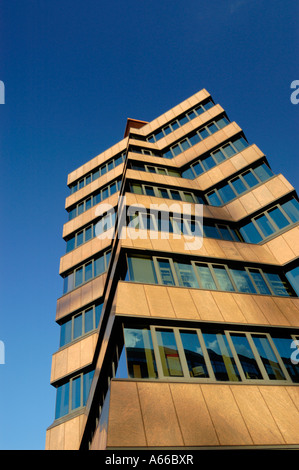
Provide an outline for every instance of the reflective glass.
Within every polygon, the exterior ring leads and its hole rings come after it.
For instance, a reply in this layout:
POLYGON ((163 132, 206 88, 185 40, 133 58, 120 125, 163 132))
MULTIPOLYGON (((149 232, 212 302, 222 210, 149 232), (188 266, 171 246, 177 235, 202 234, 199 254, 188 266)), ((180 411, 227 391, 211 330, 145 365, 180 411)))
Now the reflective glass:
POLYGON ((252 338, 265 368, 270 380, 285 380, 285 375, 284 375, 280 366, 267 337, 262 334, 253 334, 252 338))
POLYGON ((231 185, 227 184, 218 189, 218 192, 221 198, 224 203, 228 202, 236 197, 236 195, 233 190, 230 186, 231 185))
POLYGON ((213 265, 213 269, 219 285, 220 290, 227 291, 233 291, 235 290, 232 284, 228 274, 224 266, 213 265))
POLYGON ((209 136, 210 135, 207 129, 203 128, 205 129, 203 129, 198 132, 202 140, 209 136))
POLYGON ((247 173, 242 174, 242 176, 246 182, 247 184, 250 188, 253 187, 259 183, 258 179, 255 176, 251 171, 245 172, 247 173))
POLYGON ((164 376, 177 377, 183 376, 182 368, 179 356, 176 342, 173 330, 157 329, 156 333, 160 356, 164 376))
POLYGON ((72 389, 71 393, 72 399, 72 404, 71 409, 73 410, 81 406, 81 376, 78 377, 72 380, 72 389))
POLYGON ((222 238, 222 239, 230 241, 234 241, 234 238, 231 233, 229 229, 226 225, 222 225, 218 224, 218 228, 221 234, 222 238))
POLYGON ((81 267, 82 268, 78 268, 75 272, 75 287, 80 286, 78 285, 82 284, 83 280, 83 268, 81 267))
POLYGON ((298 348, 299 342, 294 341, 292 337, 276 337, 272 335, 272 339, 285 366, 293 382, 299 383, 299 350, 298 348))
POLYGON ((217 193, 214 191, 213 191, 205 196, 207 197, 207 198, 210 205, 217 206, 223 205, 219 198, 217 193))
POLYGON ((194 146, 195 145, 201 140, 198 134, 197 133, 191 136, 189 136, 189 140, 191 144, 191 146, 194 146))
POLYGON ((260 229, 266 238, 267 237, 271 235, 271 234, 275 232, 273 226, 270 221, 266 216, 267 215, 262 215, 258 217, 255 220, 260 229))
POLYGON ((71 251, 75 248, 75 237, 73 237, 69 239, 66 244, 66 251, 67 253, 71 251))
POLYGON ((217 288, 215 283, 208 265, 202 264, 196 264, 197 273, 198 273, 202 289, 212 290, 216 290, 217 288))
POLYGON ((175 284, 174 279, 169 261, 168 260, 160 259, 158 261, 162 283, 162 284, 167 285, 173 285, 175 284))
POLYGON ((87 241, 91 239, 92 237, 92 226, 90 226, 86 228, 85 231, 85 241, 87 241))
POLYGON ((239 292, 248 293, 256 293, 255 289, 252 283, 248 274, 245 270, 241 269, 230 269, 233 279, 239 292))
POLYGON ((246 140, 242 137, 238 139, 233 142, 233 144, 238 151, 241 151, 248 146, 248 144, 246 140))
POLYGON ((241 179, 242 178, 237 177, 231 181, 231 183, 238 195, 239 194, 240 194, 247 190, 247 188, 241 179))
POLYGON ((172 190, 170 191, 172 198, 172 199, 177 200, 181 200, 181 197, 179 192, 174 190, 172 190))
POLYGON ((63 346, 68 343, 72 340, 71 333, 72 335, 72 321, 70 320, 65 323, 61 325, 60 334, 60 347, 63 346))
POLYGON ((173 155, 175 155, 175 156, 181 153, 182 151, 178 144, 176 146, 175 144, 172 148, 173 155))
POLYGON ((195 171, 196 175, 200 175, 204 171, 200 163, 201 162, 196 162, 196 163, 192 165, 193 170, 195 171))
POLYGON ((287 278, 290 283, 298 296, 299 296, 299 266, 287 272, 286 275, 287 278))
POLYGON ((199 287, 196 278, 192 265, 187 263, 177 263, 176 261, 175 265, 176 271, 180 286, 186 287, 197 288, 199 287))
POLYGON ((166 199, 170 198, 169 194, 167 190, 162 188, 160 188, 159 187, 158 192, 160 196, 160 197, 164 198, 168 198, 166 199))
POLYGON ((104 256, 100 256, 102 257, 97 258, 94 263, 94 276, 97 276, 101 274, 105 271, 105 267, 104 256))
POLYGON ((89 308, 91 309, 86 310, 84 314, 84 333, 86 333, 90 331, 94 328, 94 323, 93 319, 94 315, 94 310, 93 308, 89 308))
POLYGON ((251 276, 257 288, 259 293, 263 295, 271 295, 271 293, 260 271, 253 269, 249 269, 251 276))
POLYGON ((213 124, 208 125, 208 128, 211 134, 212 134, 218 131, 218 128, 215 123, 211 123, 213 124))
POLYGON ((93 277, 93 271, 92 266, 93 268, 93 264, 94 263, 90 262, 85 265, 85 279, 84 277, 85 282, 89 280, 93 277))
POLYGON ((205 362, 200 342, 197 333, 194 331, 184 331, 180 330, 180 335, 184 350, 184 353, 186 358, 189 371, 190 377, 200 378, 209 377, 208 371, 205 362))
POLYGON ((65 415, 69 412, 69 382, 67 382, 67 383, 57 388, 56 401, 55 419, 57 419, 65 415))
POLYGON ((124 339, 126 351, 128 374, 130 378, 157 378, 157 369, 153 349, 151 334, 147 328, 124 328, 124 339))
POLYGON ((255 173, 262 182, 267 180, 268 179, 273 176, 273 172, 270 169, 266 164, 262 164, 254 169, 254 171, 255 173))
POLYGON ((157 280, 152 259, 134 256, 129 256, 128 261, 129 277, 130 281, 134 281, 146 283, 157 283, 157 280))
POLYGON ((223 162, 221 161, 225 160, 226 156, 225 155, 221 149, 218 150, 214 152, 213 151, 213 156, 217 162, 218 163, 223 162))
POLYGON ((254 355, 247 338, 244 333, 231 333, 230 335, 234 345, 237 354, 243 369, 246 379, 263 379, 262 375, 258 366, 254 355))
POLYGON ((227 118, 224 117, 216 121, 218 126, 220 129, 224 127, 228 124, 229 124, 229 122, 227 118))
POLYGON ((83 236, 84 238, 84 232, 82 231, 77 234, 77 238, 76 242, 77 246, 79 246, 83 243, 84 239, 83 236))
POLYGON ((212 238, 221 239, 221 236, 218 230, 215 225, 209 224, 204 223, 203 230, 204 228, 204 235, 205 237, 212 238))
POLYGON ((299 204, 297 200, 295 199, 291 199, 291 200, 281 205, 281 206, 292 221, 293 222, 297 222, 299 219, 299 204))
POLYGON ((209 333, 203 331, 203 336, 205 344, 211 363, 216 380, 223 381, 240 381, 241 379, 230 348, 225 335, 221 333, 209 333))
POLYGON ((273 209, 268 211, 268 213, 270 216, 274 221, 278 228, 281 229, 289 225, 289 222, 278 207, 276 207, 273 209))
POLYGON ((249 222, 249 223, 240 228, 240 232, 245 241, 245 242, 252 243, 258 243, 263 240, 260 234, 252 222, 249 222))
POLYGON ((83 375, 83 401, 82 405, 85 406, 87 402, 87 400, 89 393, 93 377, 94 373, 94 371, 91 371, 83 375))
POLYGON ((86 211, 92 207, 92 199, 90 198, 86 200, 85 205, 85 211, 86 211))
POLYGON ((74 316, 74 326, 73 335, 73 339, 75 339, 80 336, 82 335, 82 314, 81 314, 74 316))
POLYGON ((184 116, 180 118, 179 117, 179 122, 181 126, 188 122, 189 121, 187 117, 188 116, 184 116))
POLYGON ((274 295, 286 296, 291 295, 291 294, 286 282, 281 278, 279 274, 273 273, 266 273, 267 272, 264 273, 268 281, 269 282, 274 293, 274 295))
POLYGON ((216 165, 216 163, 211 155, 206 158, 202 160, 202 164, 206 171, 208 170, 216 165))
POLYGON ((231 144, 229 144, 227 145, 222 148, 222 152, 226 155, 227 158, 229 158, 235 154, 236 152, 234 148, 233 148, 231 144))
POLYGON ((95 322, 96 322, 95 326, 96 328, 98 327, 101 315, 103 306, 103 304, 99 304, 95 306, 95 322))

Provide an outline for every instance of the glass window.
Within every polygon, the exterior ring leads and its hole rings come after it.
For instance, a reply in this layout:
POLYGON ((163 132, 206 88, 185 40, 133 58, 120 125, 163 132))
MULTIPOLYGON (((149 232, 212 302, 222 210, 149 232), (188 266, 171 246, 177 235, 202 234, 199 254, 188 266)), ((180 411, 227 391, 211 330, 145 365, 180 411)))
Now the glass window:
POLYGON ((222 118, 218 120, 217 119, 217 124, 220 129, 224 127, 229 124, 229 122, 227 118, 224 117, 222 118))
POLYGON ((241 151, 248 146, 248 144, 246 140, 242 137, 233 142, 233 144, 239 153, 241 151))
POLYGON ((199 107, 195 108, 195 111, 197 115, 200 115, 206 110, 201 107, 202 106, 197 106, 199 107))
POLYGON ((83 244, 84 238, 83 240, 84 232, 82 231, 77 234, 77 238, 76 243, 77 241, 77 246, 81 246, 79 245, 83 244))
POLYGON ((74 316, 74 322, 73 339, 79 338, 77 337, 82 336, 82 314, 81 314, 74 316))
POLYGON ((216 165, 216 163, 211 155, 210 155, 202 160, 202 164, 205 170, 208 171, 208 170, 216 165))
POLYGON ((254 171, 255 173, 262 182, 267 180, 268 179, 273 176, 273 173, 268 166, 265 163, 255 168, 254 171))
POLYGON ((92 226, 90 226, 86 228, 85 231, 85 242, 86 242, 92 238, 92 226))
POLYGON ((197 144, 201 140, 198 134, 196 133, 191 136, 189 136, 189 140, 191 144, 191 146, 193 146, 197 144))
POLYGON ((69 412, 69 382, 66 383, 57 388, 56 401, 55 419, 57 419, 65 415, 69 412))
POLYGON ((169 150, 163 154, 163 157, 166 158, 171 159, 173 158, 173 154, 172 154, 171 150, 169 150))
POLYGON ((182 193, 184 194, 184 200, 187 202, 194 203, 194 200, 192 194, 187 192, 182 193))
POLYGON ((298 349, 294 348, 294 340, 290 337, 278 337, 272 336, 273 341, 284 364, 293 382, 299 383, 299 364, 295 364, 291 359, 291 355, 295 352, 297 360, 298 354, 298 349))
POLYGON ((275 208, 268 211, 268 213, 270 216, 274 221, 279 229, 281 229, 289 225, 289 222, 278 207, 275 207, 275 208))
POLYGON ((95 170, 94 170, 92 174, 92 179, 93 181, 97 179, 98 179, 100 174, 99 169, 95 170))
POLYGON ((230 271, 232 275, 234 281, 239 292, 248 293, 256 293, 255 289, 252 283, 248 274, 245 270, 241 269, 231 269, 230 271))
POLYGON ((107 197, 108 199, 109 193, 109 188, 107 185, 107 187, 103 189, 101 193, 102 197, 102 200, 106 199, 107 197))
POLYGON ((94 267, 94 276, 97 276, 105 272, 105 267, 104 256, 101 256, 95 260, 94 267))
POLYGON ((161 277, 162 283, 162 284, 167 285, 173 285, 175 284, 173 275, 169 260, 163 259, 158 259, 158 263, 161 277))
POLYGON ((71 409, 73 410, 81 406, 81 376, 79 376, 72 380, 72 389, 71 393, 72 397, 72 404, 71 409))
POLYGON ((130 378, 157 378, 157 369, 153 349, 151 334, 147 328, 124 328, 124 337, 126 352, 128 374, 130 378))
POLYGON ((63 293, 65 293, 69 292, 69 291, 74 289, 74 273, 70 273, 69 275, 64 278, 64 284, 63 293))
POLYGON ((157 329, 156 333, 160 356, 164 376, 175 377, 182 377, 183 373, 174 334, 173 330, 157 329))
POLYGON ((144 257, 133 256, 129 256, 128 261, 129 277, 130 281, 135 281, 145 283, 157 283, 157 280, 152 259, 144 257))
POLYGON ((99 304, 95 306, 95 319, 96 325, 95 323, 96 328, 98 327, 102 311, 103 305, 104 304, 99 304))
POLYGON ((189 121, 187 117, 188 116, 181 116, 183 117, 179 118, 179 122, 181 126, 182 126, 189 121))
MULTIPOLYGON (((225 157, 226 151, 224 155, 223 151, 220 149, 218 150, 214 152, 213 151, 213 156, 217 162, 218 163, 223 162, 221 161, 225 160, 226 156, 225 157)), ((230 146, 227 146, 223 148, 225 149, 224 150, 226 150, 226 148, 230 146)))
POLYGON ((175 121, 171 123, 171 126, 173 130, 175 130, 179 128, 179 125, 177 121, 175 121))
POLYGON ((226 155, 227 158, 229 158, 235 154, 236 152, 234 148, 233 148, 231 144, 227 144, 229 145, 225 145, 222 149, 222 154, 223 152, 225 156, 226 155))
POLYGON ((165 126, 163 130, 164 130, 164 134, 167 135, 171 133, 172 131, 172 130, 169 125, 167 126, 165 126))
POLYGON ((171 195, 172 199, 177 200, 181 200, 181 197, 179 192, 174 190, 170 190, 171 195))
POLYGON ((213 265, 213 269, 219 285, 220 290, 227 291, 233 291, 235 290, 230 279, 228 274, 224 266, 217 265, 213 265))
POLYGON ((85 211, 86 211, 92 207, 92 199, 90 198, 86 200, 85 205, 85 211))
POLYGON ((89 308, 89 309, 85 311, 84 316, 84 333, 86 333, 94 329, 94 323, 93 319, 94 315, 94 310, 93 308, 89 308))
POLYGON ((79 204, 78 203, 77 209, 78 207, 78 214, 79 216, 82 212, 83 214, 84 208, 84 202, 83 202, 79 204))
POLYGON ((208 125, 208 129, 210 132, 212 134, 218 131, 218 128, 215 123, 211 123, 213 124, 208 125))
POLYGON ((82 284, 83 280, 83 268, 81 267, 82 268, 78 268, 75 272, 75 287, 80 286, 78 285, 82 284))
POLYGON ((198 132, 200 136, 200 137, 202 140, 209 136, 210 135, 207 129, 205 128, 203 129, 198 132))
POLYGON ((87 400, 89 393, 93 377, 94 373, 94 371, 91 371, 83 375, 83 406, 85 406, 87 402, 87 400))
POLYGON ((268 272, 269 273, 266 272, 264 273, 268 281, 269 282, 274 293, 274 295, 285 296, 291 295, 290 289, 288 287, 286 281, 285 281, 281 278, 279 274, 268 272))
POLYGON ((221 239, 221 238, 220 234, 215 225, 210 224, 206 223, 205 222, 203 227, 204 231, 204 235, 205 237, 212 238, 221 239))
POLYGON ((180 286, 187 287, 196 288, 200 287, 198 285, 192 265, 187 263, 177 263, 176 261, 175 265, 176 271, 180 286))
POLYGON ((206 264, 196 264, 197 273, 198 273, 201 285, 202 288, 208 290, 216 290, 217 288, 208 265, 206 264))
POLYGON ((196 116, 195 111, 193 110, 187 113, 187 114, 190 120, 194 119, 196 116))
POLYGON ((271 234, 275 232, 273 226, 268 218, 264 214, 260 216, 255 218, 255 220, 258 226, 266 238, 267 237, 271 235, 271 234))
POLYGON ((233 238, 232 234, 229 229, 228 226, 224 225, 222 225, 218 224, 218 228, 221 234, 222 238, 222 239, 230 241, 234 241, 234 236, 233 238))
POLYGON ((247 338, 245 334, 241 333, 230 333, 231 338, 232 340, 237 354, 243 369, 244 373, 246 379, 263 379, 262 375, 258 366, 254 355, 247 338))
POLYGON ((284 375, 280 366, 267 337, 263 334, 252 334, 252 338, 265 368, 270 380, 285 380, 285 375, 284 375))
POLYGON ((210 205, 217 206, 223 205, 219 198, 217 193, 214 191, 213 191, 206 195, 206 196, 210 205))
POLYGON ((159 188, 158 189, 158 193, 160 197, 169 199, 170 198, 167 189, 159 188))
POLYGON ((283 209, 293 222, 297 222, 299 219, 299 204, 297 200, 295 199, 291 199, 291 200, 281 205, 281 206, 283 209))
POLYGON ((117 185, 115 181, 114 184, 113 182, 110 186, 110 195, 114 195, 112 194, 116 193, 117 189, 117 185))
MULTIPOLYGON (((201 162, 197 162, 193 164, 192 167, 196 174, 196 175, 200 175, 204 171, 200 163, 201 162)), ((191 177, 194 178, 194 175, 191 177)))
POLYGON ((178 144, 174 145, 172 148, 172 152, 174 156, 176 156, 182 152, 182 151, 178 144))
POLYGON ((224 203, 228 202, 236 197, 236 195, 233 190, 230 186, 229 184, 226 184, 217 190, 221 198, 224 203))
MULTIPOLYGON (((241 179, 242 178, 237 177, 231 181, 231 183, 233 187, 237 193, 237 194, 241 194, 248 189, 246 187, 245 185, 241 179)), ((236 195, 232 196, 235 197, 235 196, 236 195)))
POLYGON ((245 241, 245 242, 252 243, 258 243, 263 240, 260 234, 252 222, 249 222, 249 223, 240 228, 240 232, 245 241))
POLYGON ((298 296, 299 296, 299 265, 291 270, 289 270, 286 274, 286 276, 288 280, 292 286, 298 296))
POLYGON ((200 378, 209 377, 208 371, 205 362, 204 357, 197 333, 195 331, 181 330, 180 335, 189 371, 190 377, 200 378))
POLYGON ((68 343, 72 340, 72 320, 70 320, 65 323, 61 325, 60 334, 60 347, 63 346, 68 343))
POLYGON ((249 271, 257 289, 260 294, 267 295, 271 295, 271 293, 260 271, 256 269, 252 268, 248 270, 249 271))
POLYGON ((74 236, 68 240, 66 244, 66 251, 67 253, 73 250, 74 248, 75 250, 75 238, 74 236))
POLYGON ((93 277, 93 271, 92 266, 93 268, 93 264, 94 263, 90 262, 85 265, 85 282, 89 280, 93 277))
POLYGON ((246 171, 248 172, 243 173, 242 176, 246 182, 247 184, 250 188, 253 187, 259 183, 258 179, 255 176, 251 171, 246 171))
POLYGON ((211 363, 216 380, 223 381, 240 381, 240 375, 237 368, 230 348, 227 339, 224 334, 220 333, 216 333, 203 332, 203 336, 204 340, 211 363))

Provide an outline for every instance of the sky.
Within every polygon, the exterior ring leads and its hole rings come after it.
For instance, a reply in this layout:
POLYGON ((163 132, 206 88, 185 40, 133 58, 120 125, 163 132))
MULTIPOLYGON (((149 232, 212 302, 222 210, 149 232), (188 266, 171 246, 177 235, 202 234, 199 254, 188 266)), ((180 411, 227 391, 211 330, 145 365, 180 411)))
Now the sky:
POLYGON ((59 259, 65 252, 65 243, 62 238, 62 228, 67 219, 64 203, 68 195, 67 174, 123 139, 127 117, 151 121, 203 88, 225 109, 230 119, 240 125, 250 143, 254 143, 265 153, 275 173, 283 173, 293 186, 298 187, 298 127, 299 105, 291 102, 291 83, 299 78, 299 60, 298 33, 299 5, 297 0, 150 0, 109 0, 0 0, 0 79, 5 85, 5 104, 0 104, 0 141, 1 279, 0 339, 5 349, 5 363, 0 365, 0 450, 41 450, 45 448, 46 429, 54 420, 55 390, 50 384, 52 354, 59 348, 59 328, 55 321, 56 301, 62 294, 62 280, 59 275, 59 259))

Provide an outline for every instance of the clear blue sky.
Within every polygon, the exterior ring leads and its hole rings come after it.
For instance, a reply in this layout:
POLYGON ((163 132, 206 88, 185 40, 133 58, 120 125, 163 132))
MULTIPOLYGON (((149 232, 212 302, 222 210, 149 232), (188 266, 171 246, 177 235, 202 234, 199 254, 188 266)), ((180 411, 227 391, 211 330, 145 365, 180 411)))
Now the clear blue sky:
POLYGON ((0 105, 1 173, 1 297, 0 338, 5 344, 5 364, 0 366, 0 449, 44 449, 46 428, 54 421, 55 390, 50 385, 51 356, 58 348, 59 328, 55 323, 56 299, 62 295, 62 279, 58 276, 59 259, 65 252, 65 242, 61 239, 63 225, 67 220, 64 204, 68 191, 66 185, 67 174, 122 139, 127 117, 150 121, 204 87, 226 110, 229 117, 241 126, 250 142, 257 144, 268 157, 275 172, 282 172, 296 187, 298 174, 298 126, 299 106, 290 102, 290 83, 299 78, 298 22, 299 8, 297 0, 174 0, 170 1, 100 0, 0 0, 0 78, 5 84, 5 105, 0 105))

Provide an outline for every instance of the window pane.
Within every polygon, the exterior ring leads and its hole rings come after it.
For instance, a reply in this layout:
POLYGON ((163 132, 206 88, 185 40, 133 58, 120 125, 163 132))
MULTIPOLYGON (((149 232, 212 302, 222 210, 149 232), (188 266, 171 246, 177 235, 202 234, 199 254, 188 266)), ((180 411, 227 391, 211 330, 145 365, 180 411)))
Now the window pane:
POLYGON ((267 237, 271 235, 271 234, 275 232, 273 226, 270 221, 266 216, 267 215, 261 215, 255 219, 256 222, 259 227, 266 238, 267 237))
POLYGON ((289 222, 278 207, 268 211, 268 213, 270 216, 274 221, 280 230, 290 224, 289 223, 289 222))
POLYGON ((204 236, 210 238, 212 238, 221 239, 221 238, 220 234, 215 225, 209 224, 204 223, 204 236))
POLYGON ((183 150, 187 150, 190 146, 190 144, 186 139, 180 142, 180 143, 183 150))
POLYGON ((256 293, 255 289, 250 279, 248 274, 245 270, 241 269, 231 269, 230 271, 232 275, 234 281, 239 292, 248 293, 256 293))
POLYGON ((92 174, 92 179, 93 181, 97 179, 98 177, 99 179, 99 169, 95 170, 94 170, 92 174))
POLYGON ((208 125, 208 128, 211 134, 216 133, 214 132, 218 131, 218 126, 217 128, 216 124, 212 123, 213 124, 208 125))
POLYGON ((83 242, 83 238, 84 232, 82 231, 77 234, 77 238, 76 243, 77 241, 77 246, 80 246, 83 242))
POLYGON ((214 265, 213 268, 215 274, 218 282, 219 286, 220 289, 226 291, 233 291, 235 290, 230 280, 227 272, 224 266, 220 266, 214 265))
POLYGON ((175 265, 176 271, 180 286, 196 288, 199 288, 192 265, 185 263, 175 263, 175 265))
POLYGON ((259 335, 255 333, 252 337, 261 359, 268 375, 270 380, 285 380, 285 377, 275 355, 271 346, 266 336, 262 334, 259 335))
POLYGON ((203 289, 212 290, 216 290, 217 288, 212 276, 208 265, 202 264, 196 264, 196 268, 200 279, 201 286, 203 289))
POLYGON ((81 406, 81 376, 78 377, 72 380, 72 404, 71 409, 73 410, 81 406))
POLYGON ((207 129, 203 128, 205 129, 203 129, 198 132, 200 136, 200 137, 202 140, 209 136, 210 135, 207 129))
POLYGON ((94 276, 97 276, 105 272, 105 267, 104 256, 100 256, 102 257, 97 258, 94 263, 94 276))
POLYGON ((156 284, 157 280, 152 259, 134 256, 128 256, 128 263, 129 275, 130 281, 134 281, 146 283, 152 283, 156 284))
POLYGON ((172 128, 171 130, 170 126, 166 126, 165 128, 164 126, 164 130, 163 128, 165 135, 171 134, 170 133, 172 132, 172 128))
POLYGON ((245 241, 245 242, 252 243, 258 243, 263 240, 261 236, 252 222, 249 222, 249 223, 240 228, 240 232, 245 241))
POLYGON ((230 184, 227 184, 222 187, 218 189, 219 194, 223 202, 225 203, 236 197, 236 195, 233 190, 229 185, 230 184))
POLYGON ((287 337, 289 338, 275 337, 272 336, 273 341, 286 368, 293 382, 299 383, 299 364, 294 364, 291 359, 292 353, 295 353, 296 362, 298 359, 298 349, 294 348, 293 338, 287 337))
POLYGON ((273 172, 270 169, 266 164, 262 164, 254 169, 254 171, 255 173, 262 182, 267 180, 268 179, 273 176, 273 172))
POLYGON ((126 352, 128 374, 130 378, 157 378, 157 369, 153 349, 151 335, 150 331, 146 328, 124 328, 124 337, 126 352))
POLYGON ((131 189, 133 193, 138 194, 143 194, 142 188, 140 184, 131 184, 131 189))
POLYGON ((75 237, 73 237, 67 241, 66 246, 66 251, 67 253, 73 250, 74 248, 75 250, 75 237))
POLYGON ((178 144, 176 145, 175 145, 171 148, 172 150, 173 155, 177 156, 177 155, 181 153, 182 151, 178 144))
POLYGON ((234 148, 233 148, 231 144, 229 144, 227 145, 222 148, 222 152, 226 155, 227 158, 229 158, 235 154, 236 152, 234 148))
POLYGON ((220 381, 240 381, 240 376, 237 368, 230 348, 226 338, 224 334, 220 333, 213 334, 207 332, 203 332, 203 336, 204 340, 206 346, 216 379, 220 381))
POLYGON ((169 150, 163 154, 163 157, 166 158, 171 159, 173 158, 173 154, 172 154, 171 150, 169 150))
POLYGON ((96 328, 98 327, 102 311, 103 305, 104 304, 100 304, 95 306, 95 322, 96 322, 95 326, 96 328))
POLYGON ((86 211, 92 207, 92 199, 90 198, 86 200, 85 205, 85 211, 86 211))
POLYGON ((227 226, 218 224, 218 228, 221 234, 222 238, 222 239, 230 241, 234 241, 234 239, 228 227, 227 226))
POLYGON ((297 200, 295 199, 293 199, 289 201, 281 205, 281 206, 292 221, 293 222, 297 222, 299 219, 299 204, 297 200))
POLYGON ((159 188, 158 191, 160 197, 165 198, 169 198, 169 194, 167 190, 162 188, 159 188))
POLYGON ((266 277, 269 282, 274 293, 274 295, 286 296, 291 295, 290 289, 287 285, 286 281, 282 280, 282 279, 279 274, 273 273, 264 273, 266 277))
POLYGON ((70 274, 64 278, 64 285, 63 292, 64 294, 74 289, 74 273, 72 273, 70 274))
POLYGON ((84 333, 86 333, 92 330, 93 330, 94 326, 94 319, 93 321, 94 315, 94 310, 95 309, 91 308, 87 310, 86 310, 84 314, 84 333))
POLYGON ((297 267, 287 272, 286 275, 287 278, 290 283, 298 296, 299 296, 299 267, 297 267))
POLYGON ((60 336, 60 347, 63 346, 71 341, 71 335, 72 325, 72 321, 70 320, 65 323, 61 325, 60 336))
POLYGON ((115 192, 116 194, 117 188, 116 182, 115 182, 111 184, 110 187, 110 195, 113 195, 115 192))
POLYGON ((188 122, 189 121, 187 117, 185 116, 181 116, 183 117, 179 118, 179 122, 181 126, 188 122))
POLYGON ((82 335, 82 314, 81 314, 74 317, 74 324, 73 339, 75 339, 80 336, 82 335))
POLYGON ((164 375, 167 376, 175 377, 175 376, 179 377, 183 376, 183 373, 179 356, 173 330, 167 330, 161 329, 156 331, 156 333, 163 372, 164 375))
POLYGON ((89 393, 93 377, 94 373, 94 371, 91 371, 83 375, 83 406, 85 406, 87 402, 87 400, 89 393))
POLYGON ((211 155, 206 158, 202 160, 202 164, 204 167, 204 168, 206 171, 215 166, 216 166, 216 163, 211 155))
POLYGON ((224 153, 223 153, 221 149, 218 150, 214 152, 213 151, 213 156, 217 162, 218 163, 222 162, 226 157, 224 153))
POLYGON ((84 203, 81 203, 77 206, 78 210, 78 214, 79 216, 82 212, 83 214, 84 208, 84 203))
POLYGON ((67 383, 57 388, 56 401, 55 419, 57 419, 65 415, 69 412, 69 382, 67 382, 67 383))
POLYGON ((85 265, 85 282, 89 280, 93 277, 92 262, 90 262, 85 265))
POLYGON ((195 135, 189 136, 189 140, 191 144, 191 146, 193 146, 197 144, 201 140, 198 134, 197 133, 193 134, 195 135))
POLYGON ((222 203, 219 198, 216 192, 214 191, 213 191, 206 196, 208 200, 209 204, 210 204, 214 206, 218 206, 222 205, 222 203))
POLYGON ((271 293, 262 275, 258 270, 250 269, 250 273, 257 288, 259 293, 265 295, 271 295, 271 293))
POLYGON ((105 199, 108 198, 109 194, 109 190, 108 187, 107 187, 103 189, 101 195, 103 201, 105 199))
POLYGON ((233 142, 233 144, 238 151, 241 151, 248 146, 248 144, 246 140, 242 137, 238 139, 233 142))
POLYGON ((181 200, 181 197, 179 192, 174 190, 170 190, 171 195, 172 199, 177 200, 181 200))
MULTIPOLYGON (((160 174, 165 174, 163 175, 167 174, 166 169, 162 168, 157 168, 157 173, 160 174)), ((153 166, 152 168, 154 169, 154 172, 156 172, 156 170, 153 166)))
POLYGON ((85 242, 86 242, 92 238, 92 226, 91 226, 85 229, 85 242))
POLYGON ((145 186, 145 191, 146 195, 151 196, 155 196, 155 195, 153 187, 147 186, 145 186))
POLYGON ((231 333, 230 335, 234 345, 236 351, 244 372, 246 379, 263 379, 262 375, 259 369, 255 358, 251 348, 245 334, 239 333, 231 333))
POLYGON ((83 268, 81 267, 82 268, 78 268, 75 272, 75 287, 80 286, 78 285, 82 284, 83 280, 83 268))
POLYGON ((240 194, 247 190, 246 186, 245 185, 242 180, 239 177, 232 180, 231 183, 237 193, 240 194))
POLYGON ((259 182, 255 176, 251 171, 249 171, 243 174, 242 175, 244 179, 250 188, 258 184, 259 182))
POLYGON ((168 260, 160 259, 159 258, 158 263, 160 271, 161 278, 164 285, 173 285, 175 284, 171 268, 170 264, 168 260))
POLYGON ((189 371, 190 377, 194 377, 199 378, 209 377, 202 350, 197 333, 194 331, 180 331, 180 334, 189 371))
MULTIPOLYGON (((168 175, 170 176, 179 177, 181 176, 179 172, 179 171, 171 169, 168 169, 168 175)), ((157 170, 159 171, 157 172, 161 173, 161 171, 166 172, 166 170, 162 169, 161 168, 157 170)), ((162 173, 164 174, 166 173, 162 173)))
POLYGON ((200 175, 204 171, 200 163, 201 162, 196 162, 196 163, 192 165, 193 170, 195 171, 196 175, 200 175))

